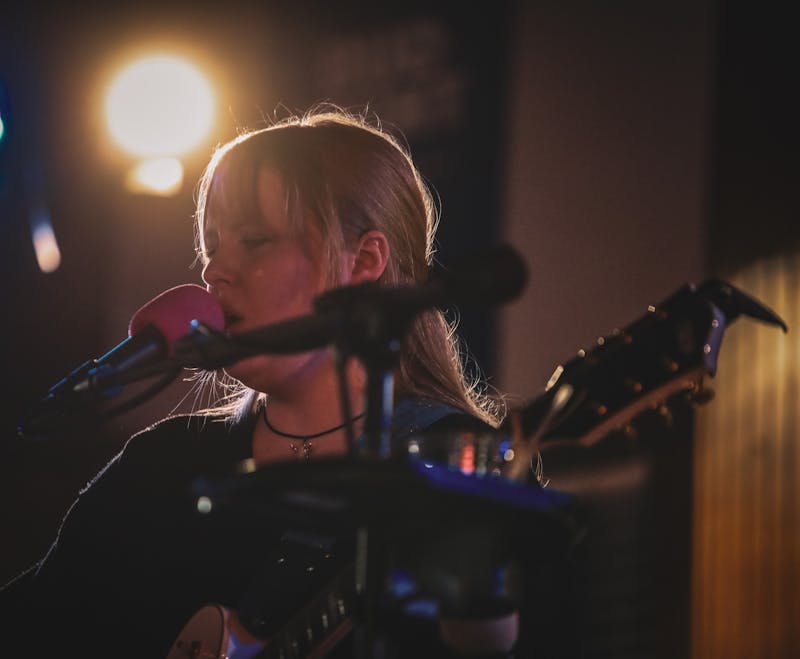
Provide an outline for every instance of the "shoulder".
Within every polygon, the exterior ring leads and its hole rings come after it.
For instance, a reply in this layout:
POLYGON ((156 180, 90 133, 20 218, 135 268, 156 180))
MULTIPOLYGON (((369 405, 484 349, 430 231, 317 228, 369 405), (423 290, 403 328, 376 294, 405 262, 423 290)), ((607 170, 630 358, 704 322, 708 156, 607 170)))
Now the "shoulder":
POLYGON ((395 407, 392 423, 392 434, 395 439, 405 439, 417 433, 439 430, 475 428, 479 427, 490 428, 487 424, 475 416, 467 413, 462 410, 437 400, 425 398, 410 397, 399 400, 395 407))
POLYGON ((226 425, 224 421, 211 417, 198 417, 194 415, 176 415, 164 418, 133 434, 125 444, 118 458, 122 457, 129 459, 134 456, 155 452, 162 453, 185 449, 205 437, 219 436, 221 438, 226 433, 226 425))
POLYGON ((201 468, 207 463, 223 460, 234 460, 249 451, 251 424, 250 419, 234 423, 223 417, 192 414, 168 416, 130 436, 122 449, 98 476, 111 468, 117 471, 135 470, 146 473, 163 469, 201 468))
POLYGON ((230 435, 237 426, 221 416, 210 416, 194 414, 182 414, 169 416, 156 422, 134 434, 129 440, 129 444, 139 444, 156 441, 191 441, 195 439, 218 438, 223 438, 230 435))
POLYGON ((107 493, 109 489, 120 488, 124 491, 136 491, 143 483, 154 484, 169 480, 179 484, 194 474, 224 470, 246 458, 250 443, 249 420, 232 423, 221 417, 197 415, 173 415, 160 420, 132 435, 121 449, 80 491, 81 499, 90 491, 107 493))

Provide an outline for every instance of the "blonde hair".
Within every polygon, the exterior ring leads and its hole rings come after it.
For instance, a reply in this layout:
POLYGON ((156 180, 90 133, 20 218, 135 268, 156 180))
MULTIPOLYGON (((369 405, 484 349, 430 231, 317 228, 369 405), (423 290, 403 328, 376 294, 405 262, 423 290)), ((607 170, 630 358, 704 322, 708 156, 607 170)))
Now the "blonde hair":
MULTIPOLYGON (((264 167, 279 172, 284 185, 286 210, 293 231, 301 238, 310 239, 310 229, 322 239, 323 273, 330 288, 340 284, 337 263, 346 246, 353 246, 367 230, 383 231, 390 246, 390 259, 378 282, 388 286, 415 284, 425 281, 434 258, 438 211, 429 189, 402 143, 373 120, 338 109, 327 107, 284 119, 267 127, 243 133, 216 150, 200 179, 195 217, 197 250, 203 259, 203 225, 210 208, 223 208, 228 213, 258 214, 257 195, 258 175, 264 167)), ((438 400, 497 426, 504 410, 499 398, 489 395, 475 365, 472 376, 465 375, 466 353, 455 332, 455 323, 450 324, 438 309, 419 314, 406 334, 395 373, 395 388, 398 396, 416 396, 438 400)), ((213 410, 244 413, 258 396, 242 384, 223 383, 225 394, 213 410)))

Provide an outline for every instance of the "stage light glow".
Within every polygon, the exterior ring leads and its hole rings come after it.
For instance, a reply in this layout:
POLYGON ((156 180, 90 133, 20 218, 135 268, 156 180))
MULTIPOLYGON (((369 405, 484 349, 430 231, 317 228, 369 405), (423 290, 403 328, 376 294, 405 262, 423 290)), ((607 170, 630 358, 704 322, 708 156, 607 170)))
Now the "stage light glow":
POLYGON ((126 183, 129 190, 133 192, 154 194, 166 196, 178 193, 184 178, 184 169, 180 161, 175 158, 156 158, 141 161, 130 171, 126 183))
POLYGON ((48 274, 56 271, 60 265, 61 261, 61 255, 49 216, 42 210, 36 212, 31 222, 32 232, 32 240, 37 261, 41 271, 48 274))
POLYGON ((460 465, 459 465, 461 472, 467 475, 471 474, 475 472, 475 447, 472 441, 466 440, 461 448, 460 465))
POLYGON ((10 128, 10 100, 7 88, 2 78, 0 78, 0 145, 2 145, 6 136, 10 137, 10 132, 8 132, 10 128))
POLYGON ((202 73, 188 61, 171 55, 153 55, 138 59, 123 69, 113 80, 107 89, 104 104, 106 122, 112 138, 124 149, 133 155, 146 158, 184 155, 200 145, 212 127, 215 111, 215 100, 210 84, 202 73))

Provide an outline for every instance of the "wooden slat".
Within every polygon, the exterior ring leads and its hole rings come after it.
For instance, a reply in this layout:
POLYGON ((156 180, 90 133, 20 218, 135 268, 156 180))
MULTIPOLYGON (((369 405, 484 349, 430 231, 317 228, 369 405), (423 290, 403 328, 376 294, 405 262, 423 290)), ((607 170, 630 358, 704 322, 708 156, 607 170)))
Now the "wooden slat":
POLYGON ((800 633, 796 622, 800 612, 800 452, 797 447, 800 424, 800 254, 759 262, 728 278, 731 282, 775 309, 791 327, 789 333, 743 318, 726 331, 716 378, 707 383, 717 392, 713 402, 698 412, 694 462, 693 568, 692 577, 692 656, 698 659, 800 656, 800 633))

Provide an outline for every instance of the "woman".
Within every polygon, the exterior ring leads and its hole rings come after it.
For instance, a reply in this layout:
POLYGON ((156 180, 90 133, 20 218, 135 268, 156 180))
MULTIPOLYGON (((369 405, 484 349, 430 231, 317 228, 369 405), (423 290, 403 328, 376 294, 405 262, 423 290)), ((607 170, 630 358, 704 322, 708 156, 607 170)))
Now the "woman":
MULTIPOLYGON (((364 432, 366 372, 359 360, 347 361, 344 380, 353 418, 343 418, 337 365, 330 350, 320 349, 301 354, 252 356, 227 368, 220 401, 201 413, 170 418, 136 435, 80 495, 64 519, 59 535, 46 557, 6 595, 17 595, 10 611, 28 656, 44 656, 67 647, 83 656, 164 657, 184 624, 201 606, 214 601, 232 610, 265 608, 260 585, 275 584, 270 570, 293 556, 316 549, 287 535, 286 519, 270 510, 253 515, 251 501, 220 514, 196 515, 192 488, 200 477, 229 476, 237 466, 252 460, 258 467, 293 459, 316 460, 346 454, 350 429, 357 438, 364 432), (21 632, 33 623, 48 632, 30 639, 21 632)), ((224 308, 227 334, 233 335, 312 312, 314 299, 329 288, 373 282, 389 286, 422 282, 432 264, 437 217, 432 198, 407 152, 389 134, 359 118, 337 111, 308 113, 238 137, 216 151, 201 180, 196 215, 196 239, 203 280, 224 308)), ((451 419, 471 418, 494 427, 500 420, 500 407, 465 378, 453 331, 438 310, 418 315, 405 337, 395 371, 395 411, 391 433, 397 441, 451 419)), ((344 539, 333 552, 348 553, 353 547, 344 539)))
MULTIPOLYGON (((225 308, 229 333, 236 333, 311 312, 313 299, 329 288, 375 281, 387 285, 413 284, 426 280, 433 256, 436 215, 431 196, 407 153, 387 134, 343 113, 317 113, 236 138, 216 153, 201 180, 197 217, 198 254, 204 266, 203 279, 225 308)), ((253 455, 258 463, 285 458, 287 450, 298 451, 298 444, 274 441, 288 434, 308 436, 345 423, 337 399, 335 366, 329 351, 287 357, 259 357, 234 365, 227 373, 247 387, 233 396, 231 411, 242 415, 269 398, 253 440, 253 455)), ((451 330, 440 313, 434 310, 416 319, 400 355, 396 378, 397 395, 401 398, 418 397, 440 402, 496 425, 499 418, 493 403, 466 382, 451 330)), ((321 455, 345 452, 344 429, 328 432, 313 450, 321 455)), ((364 371, 354 362, 348 374, 350 400, 361 401, 365 384, 364 371)), ((356 431, 364 419, 358 415, 356 431)), ((312 449, 306 441, 305 454, 312 449)))

